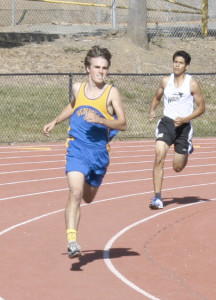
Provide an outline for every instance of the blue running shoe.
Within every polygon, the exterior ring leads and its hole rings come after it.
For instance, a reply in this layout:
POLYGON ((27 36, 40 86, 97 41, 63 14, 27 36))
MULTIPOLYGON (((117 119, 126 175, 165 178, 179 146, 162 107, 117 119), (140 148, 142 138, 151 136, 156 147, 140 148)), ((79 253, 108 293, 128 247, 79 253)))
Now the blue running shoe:
POLYGON ((152 202, 150 202, 149 207, 152 209, 162 209, 163 207, 163 201, 161 199, 157 198, 153 198, 152 202))

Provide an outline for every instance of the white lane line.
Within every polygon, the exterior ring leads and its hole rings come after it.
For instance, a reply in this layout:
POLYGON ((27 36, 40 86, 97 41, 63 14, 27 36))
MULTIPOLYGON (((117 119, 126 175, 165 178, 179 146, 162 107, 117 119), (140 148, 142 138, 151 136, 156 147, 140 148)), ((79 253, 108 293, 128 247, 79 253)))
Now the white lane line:
MULTIPOLYGON (((61 179, 66 180, 66 176, 63 176, 59 177, 54 177, 35 179, 27 180, 11 182, 0 183, 0 186, 11 185, 23 184, 28 183, 43 181, 48 181, 57 180, 61 179)), ((119 181, 106 182, 102 183, 102 186, 107 185, 118 184, 143 181, 148 181, 152 180, 152 177, 148 177, 147 179, 146 177, 144 178, 131 179, 119 181)), ((181 178, 181 177, 200 176, 211 175, 216 174, 216 171, 212 172, 199 173, 183 174, 178 174, 178 176, 174 175, 164 176, 164 179, 177 178, 175 177, 181 178)), ((127 173, 130 172, 134 174, 136 172, 146 171, 146 169, 143 169, 141 170, 120 171, 112 172, 107 172, 107 175, 116 173, 117 174, 127 173)))
MULTIPOLYGON (((27 224, 35 221, 46 217, 60 212, 64 211, 64 209, 60 209, 60 210, 55 211, 45 214, 36 217, 25 221, 14 225, 5 229, 1 231, 0 232, 0 236, 14 229, 27 224)), ((129 197, 133 197, 144 194, 142 193, 137 193, 135 194, 125 195, 121 196, 104 199, 95 201, 89 204, 84 203, 80 205, 83 207, 84 206, 94 205, 100 203, 106 202, 129 197)))
MULTIPOLYGON (((0 172, 0 175, 10 174, 17 173, 33 172, 42 171, 56 170, 61 169, 65 169, 65 166, 61 166, 63 167, 50 168, 46 168, 34 169, 24 170, 10 171, 0 172)), ((109 168, 113 166, 120 165, 138 164, 149 163, 153 163, 153 161, 128 161, 126 162, 114 163, 112 162, 110 163, 109 168)), ((196 165, 187 165, 187 169, 190 168, 208 167, 211 167, 216 165, 216 164, 210 163, 212 164, 196 165)), ((163 169, 165 170, 166 169, 172 169, 172 167, 167 167, 163 169)), ((145 171, 152 170, 152 168, 150 169, 141 169, 145 171)), ((210 157, 206 158, 203 158, 208 160, 212 158, 210 157)), ((196 160, 200 160, 200 158, 196 158, 198 159, 193 159, 196 160)), ((167 162, 173 160, 166 160, 167 162)), ((107 174, 110 173, 112 172, 107 172, 107 174)), ((131 169, 130 171, 127 172, 131 172, 131 169)))
POLYGON ((20 156, 9 156, 1 157, 0 160, 11 159, 23 159, 21 160, 25 159, 36 158, 52 157, 52 158, 56 157, 65 156, 65 154, 64 153, 56 154, 51 154, 49 153, 45 155, 36 155, 20 156))
MULTIPOLYGON (((104 261, 109 270, 118 278, 122 281, 127 285, 141 294, 152 300, 160 300, 160 299, 150 294, 146 291, 142 289, 129 280, 118 271, 114 266, 111 261, 110 254, 110 250, 115 241, 121 236, 131 229, 141 224, 142 223, 146 222, 151 219, 156 218, 161 215, 165 214, 178 209, 184 208, 188 206, 204 203, 205 203, 205 201, 201 201, 199 202, 187 204, 183 206, 172 208, 168 210, 163 211, 156 214, 143 219, 132 224, 124 228, 111 238, 106 245, 104 249, 103 254, 104 261)), ((212 199, 209 200, 211 201, 216 200, 216 198, 212 199)))
POLYGON ((57 180, 62 179, 66 179, 66 176, 63 176, 59 177, 55 177, 43 178, 37 179, 25 180, 21 181, 11 182, 0 183, 0 186, 9 185, 13 185, 20 184, 29 183, 42 181, 57 180))
MULTIPOLYGON (((34 145, 34 149, 36 147, 41 148, 48 147, 52 147, 56 148, 59 147, 64 149, 64 145, 65 143, 66 137, 65 140, 61 141, 58 143, 48 143, 33 144, 35 143, 28 144, 24 144, 24 145, 17 143, 9 145, 2 145, 1 144, 0 149, 13 149, 25 147, 29 147, 31 149, 34 145)), ((146 144, 155 144, 155 139, 153 138, 149 139, 127 140, 122 141, 118 140, 114 140, 110 143, 114 148, 114 146, 121 147, 123 143, 127 145, 127 147, 134 147, 135 144, 139 144, 140 145, 136 145, 136 147, 141 145, 143 148, 143 144, 145 146, 150 146, 146 144)), ((208 137, 210 138, 205 137, 201 138, 195 137, 193 139, 193 144, 198 144, 196 143, 203 144, 215 144, 216 138, 214 137, 208 137)))
MULTIPOLYGON (((65 191, 69 189, 67 188, 62 188, 64 189, 59 189, 46 191, 40 192, 35 193, 25 194, 14 196, 2 198, 0 198, 0 201, 3 201, 13 199, 32 196, 43 194, 57 192, 65 191)), ((210 183, 206 183, 194 185, 185 186, 169 188, 165 189, 162 190, 164 191, 168 191, 172 190, 181 189, 190 188, 200 186, 212 185, 216 184, 216 182, 212 182, 210 183)), ((150 192, 141 192, 143 193, 139 193, 136 195, 140 194, 145 195, 143 194, 147 194, 150 192)), ((131 196, 135 194, 131 194, 127 196, 131 196)), ((128 195, 124 196, 122 197, 128 197, 126 196, 128 195)), ((120 182, 115 182, 118 183, 120 182)))
MULTIPOLYGON (((177 208, 173 208, 166 211, 161 212, 157 214, 146 218, 132 224, 126 227, 114 236, 106 245, 104 249, 104 260, 107 266, 114 275, 115 275, 125 283, 138 292, 153 300, 159 300, 161 299, 154 297, 156 296, 151 295, 137 286, 126 278, 119 272, 116 269, 112 264, 110 258, 109 251, 112 245, 117 239, 119 237, 127 231, 133 227, 134 227, 148 220, 158 216, 165 213, 172 211, 172 210, 182 208, 191 205, 196 204, 198 203, 191 203, 193 204, 188 204, 177 208)), ((40 220, 41 219, 64 211, 64 209, 62 209, 47 213, 42 215, 11 226, 1 231, 0 232, 0 236, 19 227, 23 226, 29 223, 40 220)), ((143 194, 152 193, 152 191, 148 191, 150 192, 140 193, 134 194, 117 197, 105 199, 93 202, 90 204, 83 204, 80 206, 84 206, 98 204, 100 203, 127 197, 137 196, 143 194)), ((197 202, 199 203, 203 203, 202 200, 201 202, 197 202)), ((210 200, 214 200, 216 199, 212 199, 210 200)), ((168 190, 170 189, 165 189, 168 190)))
MULTIPOLYGON (((3 234, 16 228, 39 219, 43 218, 64 210, 65 209, 60 209, 62 210, 59 210, 45 214, 18 224, 16 224, 0 232, 0 235, 4 235, 3 234)), ((109 201, 111 201, 124 198, 133 197, 148 194, 153 193, 153 191, 148 191, 146 192, 138 193, 123 195, 116 197, 109 198, 95 201, 87 205, 92 205, 109 201)), ((27 195, 22 195, 14 197, 10 197, 13 198, 17 198, 25 196, 41 194, 48 193, 57 192, 62 191, 67 189, 61 189, 59 190, 54 190, 40 193, 36 193, 27 195)), ((187 187, 185 186, 184 187, 170 188, 164 189, 164 191, 176 190, 177 189, 183 189, 187 187)), ((199 183, 198 185, 188 186, 189 188, 193 188, 195 186, 201 186, 199 183)), ((8 198, 1 198, 0 200, 5 200, 8 198)), ((86 206, 87 204, 83 203, 85 204, 81 204, 81 206, 86 206)), ((216 184, 216 182, 212 183, 208 183, 211 185, 212 184, 216 184)), ((204 185, 209 185, 207 184, 201 184, 204 185)))
MULTIPOLYGON (((14 156, 0 157, 0 160, 11 159, 22 159, 35 158, 50 157, 54 157, 65 156, 66 153, 61 151, 61 153, 57 154, 50 153, 44 154, 35 155, 21 156, 14 156)), ((111 158, 120 158, 118 157, 111 156, 117 153, 131 153, 131 150, 133 153, 138 152, 147 152, 151 151, 147 149, 143 149, 134 150, 128 149, 130 150, 112 151, 112 149, 110 154, 111 158)), ((200 152, 196 152, 196 151, 192 154, 209 153, 215 153, 216 151, 200 152)), ((204 149, 212 149, 214 146, 210 147, 202 147, 202 151, 204 149)), ((145 154, 141 156, 156 156, 153 154, 145 154)), ((170 153, 170 152, 166 155, 171 155, 174 153, 170 153)), ((1 155, 4 152, 0 152, 1 155)), ((10 152, 9 152, 10 154, 12 153, 10 152)), ((143 146, 141 147, 143 148, 143 146)))
POLYGON ((0 236, 8 232, 13 230, 14 229, 22 226, 27 224, 41 219, 45 217, 47 217, 54 214, 64 211, 64 209, 61 209, 59 210, 45 214, 42 215, 31 219, 25 221, 14 225, 5 229, 1 231, 0 232, 0 236))
POLYGON ((14 163, 10 163, 0 164, 0 166, 7 166, 22 165, 35 164, 39 164, 52 163, 65 162, 65 159, 61 160, 57 160, 43 161, 34 161, 24 162, 14 163))
MULTIPOLYGON (((65 159, 61 159, 63 160, 49 160, 43 161, 45 160, 37 161, 31 161, 25 162, 25 161, 13 163, 1 163, 0 166, 23 165, 33 164, 50 163, 65 162, 65 159)), ((115 159, 134 158, 149 157, 155 157, 155 156, 154 152, 153 154, 131 155, 117 156, 112 156, 111 154, 110 159, 115 159)), ((198 157, 192 156, 194 157, 190 157, 190 161, 197 160, 215 159, 216 157, 216 156, 206 157, 198 157)), ((24 156, 25 157, 8 157, 0 158, 0 160, 7 160, 12 158, 13 159, 20 159, 22 158, 22 160, 30 158, 34 158, 34 157, 24 156)), ((209 152, 205 152, 193 153, 196 154, 205 154, 216 153, 216 151, 207 151, 209 152)), ((168 153, 167 156, 173 156, 173 153, 168 153)), ((39 156, 34 156, 37 158, 41 157, 39 156)), ((152 160, 148 161, 145 162, 152 162, 152 160)), ((166 161, 172 161, 172 159, 168 160, 166 161)), ((54 157, 50 155, 49 155, 49 157, 54 157)), ((58 157, 60 156, 64 156, 62 155, 58 155, 58 157)), ((135 152, 134 150, 133 154, 135 152)))
POLYGON ((59 189, 46 191, 42 192, 32 193, 20 195, 3 198, 0 198, 0 201, 3 201, 13 199, 28 197, 38 195, 46 194, 51 193, 65 191, 69 189, 67 188, 63 188, 65 189, 59 189))
POLYGON ((10 174, 21 173, 34 172, 45 171, 54 170, 65 169, 64 165, 63 167, 51 168, 42 168, 38 169, 22 170, 12 171, 4 172, 0 172, 0 175, 10 174))

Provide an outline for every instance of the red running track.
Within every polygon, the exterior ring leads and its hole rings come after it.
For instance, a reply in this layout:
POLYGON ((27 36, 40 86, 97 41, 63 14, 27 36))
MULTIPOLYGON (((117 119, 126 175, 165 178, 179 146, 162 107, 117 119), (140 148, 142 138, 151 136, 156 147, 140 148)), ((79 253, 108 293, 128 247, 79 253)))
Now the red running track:
POLYGON ((64 171, 65 159, 64 144, 0 146, 0 199, 1 211, 0 234, 1 243, 0 268, 1 272, 0 289, 0 299, 9 300, 61 300, 102 300, 129 300, 150 299, 173 300, 216 300, 216 286, 215 282, 216 272, 215 206, 216 166, 216 139, 194 139, 195 152, 190 156, 187 167, 180 173, 176 174, 172 169, 172 161, 173 149, 171 148, 166 160, 163 187, 164 210, 151 211, 148 206, 150 199, 153 195, 152 170, 154 155, 154 140, 115 142, 111 143, 111 161, 107 174, 94 202, 89 205, 82 204, 81 211, 82 215, 79 231, 79 242, 84 253, 80 259, 70 260, 67 256, 64 217, 64 209, 68 192, 68 186, 64 171))

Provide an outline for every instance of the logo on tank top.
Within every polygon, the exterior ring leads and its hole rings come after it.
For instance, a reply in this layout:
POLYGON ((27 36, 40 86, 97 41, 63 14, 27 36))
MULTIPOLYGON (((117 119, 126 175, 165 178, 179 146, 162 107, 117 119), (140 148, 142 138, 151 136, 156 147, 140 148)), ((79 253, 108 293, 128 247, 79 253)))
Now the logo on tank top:
POLYGON ((168 97, 167 101, 168 99, 168 103, 174 102, 175 101, 179 101, 181 97, 182 98, 184 95, 184 93, 180 92, 174 94, 170 97, 168 97))
POLYGON ((93 109, 89 108, 82 108, 80 109, 76 112, 77 117, 78 116, 80 116, 90 113, 94 113, 96 116, 97 114, 93 109))

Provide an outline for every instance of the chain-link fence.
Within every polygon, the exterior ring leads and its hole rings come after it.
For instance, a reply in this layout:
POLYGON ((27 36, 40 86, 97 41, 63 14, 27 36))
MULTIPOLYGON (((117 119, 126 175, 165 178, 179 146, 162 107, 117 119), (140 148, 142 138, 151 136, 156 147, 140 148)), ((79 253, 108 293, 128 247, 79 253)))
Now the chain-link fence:
MULTIPOLYGON (((0 5, 0 33, 13 32, 25 33, 29 32, 37 34, 39 33, 56 34, 77 34, 96 33, 110 29, 125 29, 127 25, 127 20, 129 4, 129 0, 33 0, 1 0, 0 5)), ((216 36, 216 0, 177 0, 147 0, 147 25, 149 35, 171 36, 176 37, 209 35, 216 36)))
MULTIPOLYGON (((12 75, 6 74, 0 74, 0 109, 1 113, 0 124, 0 143, 44 142, 48 140, 42 133, 43 125, 49 122, 63 109, 70 99, 72 83, 74 81, 82 81, 88 78, 83 74, 64 74, 17 74, 12 75)), ((153 123, 149 121, 149 111, 152 98, 158 86, 160 80, 164 74, 110 74, 108 78, 109 82, 115 84, 119 89, 122 96, 127 118, 128 129, 124 132, 119 133, 116 139, 129 139, 154 138, 156 119, 153 123)), ((212 74, 193 74, 200 83, 206 102, 207 109, 205 114, 198 118, 192 121, 194 128, 196 137, 201 137, 216 136, 216 118, 212 118, 216 109, 216 101, 215 97, 216 83, 216 73, 212 74)), ((57 126, 51 134, 50 140, 55 141, 65 140, 67 136, 68 120, 57 126)), ((163 105, 162 102, 157 111, 157 120, 161 117, 163 105)))

